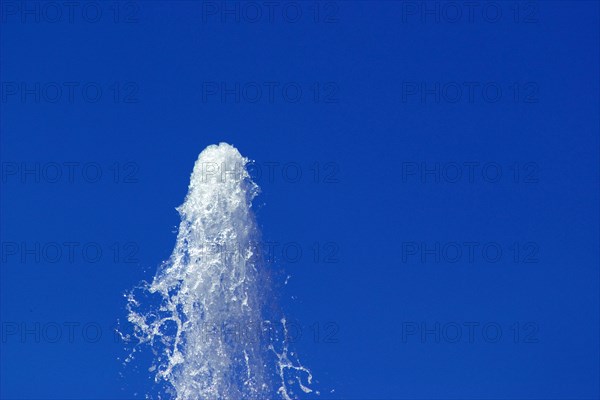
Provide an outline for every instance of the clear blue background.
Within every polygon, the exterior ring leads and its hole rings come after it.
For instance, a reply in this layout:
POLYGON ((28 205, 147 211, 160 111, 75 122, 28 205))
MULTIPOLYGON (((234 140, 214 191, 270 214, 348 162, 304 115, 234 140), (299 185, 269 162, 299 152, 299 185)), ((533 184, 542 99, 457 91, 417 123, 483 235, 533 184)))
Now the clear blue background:
POLYGON ((209 144, 227 141, 258 163, 298 163, 304 172, 298 184, 283 180, 280 167, 272 181, 261 177, 262 194, 255 203, 266 240, 299 243, 305 253, 298 263, 289 263, 280 254, 272 268, 292 276, 279 300, 287 314, 305 328, 296 346, 304 364, 313 369, 324 399, 496 398, 599 398, 598 136, 599 132, 599 4, 594 1, 537 2, 533 20, 514 22, 514 6, 527 7, 525 2, 502 2, 503 19, 495 24, 483 19, 479 8, 473 23, 426 20, 403 14, 404 2, 339 2, 324 11, 336 20, 314 22, 314 2, 300 2, 303 16, 297 24, 284 20, 279 7, 272 23, 225 20, 211 14, 203 21, 202 2, 137 2, 136 21, 113 23, 111 3, 101 3, 105 18, 94 24, 76 15, 74 23, 22 22, 18 16, 4 14, 1 29, 1 81, 22 83, 95 82, 103 88, 103 97, 96 103, 85 102, 78 91, 72 104, 63 97, 58 103, 8 96, 1 104, 1 158, 3 163, 96 162, 104 168, 101 182, 23 182, 11 175, 1 184, 2 243, 95 242, 106 252, 101 262, 35 262, 8 255, 1 269, 1 319, 4 326, 78 322, 73 343, 63 336, 57 343, 6 334, 1 349, 1 398, 130 398, 153 390, 142 356, 137 368, 122 368, 123 346, 109 329, 125 318, 123 294, 142 279, 149 279, 173 248, 178 217, 174 208, 183 202, 191 169, 200 151, 209 144), (402 242, 468 242, 499 242, 506 254, 500 262, 421 262, 417 256, 402 260, 402 242), (416 176, 402 180, 402 163, 470 162, 501 164, 504 173, 499 182, 424 182, 416 176), (297 82, 304 90, 298 103, 285 102, 279 91, 271 104, 264 94, 257 103, 203 97, 203 82, 245 82, 297 82), (479 90, 472 104, 464 98, 455 103, 412 96, 403 101, 403 82, 466 82, 495 82, 504 89, 499 102, 483 101, 479 90), (484 340, 479 332, 471 344, 464 337, 457 343, 414 335, 402 340, 407 322, 427 325, 471 322, 500 324, 504 336, 496 343, 484 340), (509 247, 513 242, 538 244, 537 263, 512 262, 509 247), (310 248, 313 243, 335 243, 340 249, 333 263, 314 262, 310 248), (113 262, 110 244, 137 243, 136 263, 113 262), (131 162, 138 166, 133 183, 113 183, 109 166, 131 162), (109 85, 132 83, 138 88, 134 103, 114 102, 109 85), (535 163, 537 183, 514 182, 510 165, 535 163), (315 181, 310 168, 330 162, 339 167, 336 182, 315 181), (516 323, 537 327, 534 343, 514 342, 510 326, 516 323), (536 84, 535 102, 513 99, 509 84, 536 84), (335 83, 335 102, 314 101, 313 83, 335 83), (99 323, 104 333, 96 343, 81 338, 81 325, 99 323), (309 328, 333 323, 339 328, 331 344, 309 328))

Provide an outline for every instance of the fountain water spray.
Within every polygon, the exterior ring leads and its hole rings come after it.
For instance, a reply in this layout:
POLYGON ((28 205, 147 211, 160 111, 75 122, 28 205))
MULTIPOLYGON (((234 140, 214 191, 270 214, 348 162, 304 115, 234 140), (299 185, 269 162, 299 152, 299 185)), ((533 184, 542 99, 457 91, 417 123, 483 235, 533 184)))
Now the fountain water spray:
POLYGON ((148 344, 154 352, 154 365, 150 368, 157 382, 165 382, 169 392, 175 399, 272 399, 278 396, 286 400, 294 398, 294 386, 306 393, 311 393, 312 376, 309 370, 301 365, 289 347, 286 322, 282 315, 272 320, 269 305, 272 300, 269 277, 260 249, 260 234, 252 208, 252 201, 260 189, 251 179, 246 168, 248 162, 234 146, 223 143, 207 147, 199 156, 193 170, 186 199, 178 209, 181 219, 175 247, 169 260, 162 265, 151 283, 145 283, 140 289, 142 294, 128 294, 128 320, 133 324, 136 346, 148 344))

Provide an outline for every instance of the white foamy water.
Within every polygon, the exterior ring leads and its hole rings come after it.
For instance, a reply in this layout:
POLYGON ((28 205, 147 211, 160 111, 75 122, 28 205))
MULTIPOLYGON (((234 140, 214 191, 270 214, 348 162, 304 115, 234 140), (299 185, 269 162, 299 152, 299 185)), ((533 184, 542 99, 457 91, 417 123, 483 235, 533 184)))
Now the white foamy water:
POLYGON ((207 147, 199 156, 192 173, 186 199, 178 209, 181 219, 175 247, 169 260, 162 265, 153 280, 128 296, 129 321, 134 325, 134 337, 138 345, 150 345, 154 354, 154 363, 150 368, 157 382, 164 382, 173 398, 184 400, 203 399, 295 399, 294 389, 310 394, 311 372, 301 365, 288 345, 286 320, 282 315, 274 319, 269 277, 260 249, 260 235, 252 208, 252 201, 258 193, 258 186, 251 180, 246 168, 247 161, 234 146, 222 143, 207 147))

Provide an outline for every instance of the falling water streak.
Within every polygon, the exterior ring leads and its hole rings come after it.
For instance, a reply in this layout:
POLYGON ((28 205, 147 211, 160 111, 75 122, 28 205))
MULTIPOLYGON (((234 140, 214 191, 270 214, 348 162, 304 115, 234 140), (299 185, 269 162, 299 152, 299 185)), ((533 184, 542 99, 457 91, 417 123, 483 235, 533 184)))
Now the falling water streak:
POLYGON ((147 283, 141 288, 144 295, 158 297, 158 306, 146 305, 131 292, 128 297, 129 320, 134 326, 134 336, 138 343, 151 345, 155 356, 155 364, 148 370, 156 371, 155 380, 167 382, 176 399, 272 399, 274 391, 284 400, 292 400, 293 392, 289 385, 295 381, 304 393, 311 393, 312 373, 300 364, 289 348, 287 327, 285 318, 280 319, 284 334, 264 340, 265 324, 265 297, 267 280, 260 252, 256 245, 261 237, 252 210, 252 201, 260 189, 250 178, 246 168, 248 161, 231 145, 222 143, 207 147, 199 156, 192 173, 186 199, 178 209, 181 219, 175 248, 169 260, 162 265, 151 284, 147 283), (234 328, 234 336, 222 334, 230 327, 234 328), (258 327, 248 336, 249 327, 258 327), (306 386, 302 381, 303 376, 307 381, 306 386))

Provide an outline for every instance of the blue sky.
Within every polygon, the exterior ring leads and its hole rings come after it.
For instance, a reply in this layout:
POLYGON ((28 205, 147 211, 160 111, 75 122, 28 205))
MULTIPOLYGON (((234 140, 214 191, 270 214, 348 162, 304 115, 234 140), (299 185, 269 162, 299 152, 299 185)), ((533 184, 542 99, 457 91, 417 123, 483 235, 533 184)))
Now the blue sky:
POLYGON ((594 1, 493 2, 471 8, 463 2, 291 2, 270 6, 260 2, 83 2, 71 9, 63 3, 26 2, 2 1, 0 33, 1 122, 1 226, 2 256, 0 304, 2 326, 0 394, 2 398, 130 398, 154 390, 146 372, 149 355, 141 356, 135 367, 121 367, 126 353, 111 329, 126 318, 124 293, 143 279, 150 279, 173 249, 179 216, 174 208, 183 202, 194 161, 206 145, 226 141, 255 161, 253 170, 262 191, 255 204, 264 239, 273 245, 275 274, 292 275, 278 302, 301 332, 295 343, 302 362, 314 372, 323 399, 594 398, 599 397, 599 261, 598 257, 599 5, 594 1))

